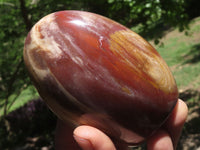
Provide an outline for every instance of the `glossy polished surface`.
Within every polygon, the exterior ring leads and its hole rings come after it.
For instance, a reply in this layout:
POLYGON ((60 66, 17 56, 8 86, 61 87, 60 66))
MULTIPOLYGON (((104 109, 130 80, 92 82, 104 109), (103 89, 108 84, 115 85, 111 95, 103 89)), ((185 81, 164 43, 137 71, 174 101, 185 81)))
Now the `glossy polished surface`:
POLYGON ((49 15, 43 18, 32 28, 27 37, 24 50, 24 59, 32 79, 41 96, 53 112, 60 118, 70 122, 74 125, 87 124, 99 128, 111 137, 131 145, 139 143, 152 134, 166 119, 175 105, 178 97, 177 87, 169 68, 154 48, 140 36, 123 26, 109 19, 96 14, 79 11, 61 11, 49 15))

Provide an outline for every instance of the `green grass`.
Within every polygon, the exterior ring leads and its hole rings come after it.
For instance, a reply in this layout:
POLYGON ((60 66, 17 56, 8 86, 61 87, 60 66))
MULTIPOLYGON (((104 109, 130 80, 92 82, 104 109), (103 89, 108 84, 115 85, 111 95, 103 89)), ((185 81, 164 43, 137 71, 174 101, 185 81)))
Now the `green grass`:
POLYGON ((181 66, 179 70, 177 67, 177 69, 173 71, 173 73, 175 77, 177 84, 179 88, 198 88, 200 84, 200 79, 199 81, 200 77, 199 75, 200 71, 200 65, 198 62, 197 64, 191 65, 186 65, 182 67, 181 66))
POLYGON ((200 87, 200 17, 197 18, 191 21, 190 26, 189 34, 187 37, 183 32, 181 33, 176 29, 169 31, 161 40, 164 44, 164 46, 155 46, 158 51, 160 54, 170 67, 177 83, 179 89, 198 88, 200 87))

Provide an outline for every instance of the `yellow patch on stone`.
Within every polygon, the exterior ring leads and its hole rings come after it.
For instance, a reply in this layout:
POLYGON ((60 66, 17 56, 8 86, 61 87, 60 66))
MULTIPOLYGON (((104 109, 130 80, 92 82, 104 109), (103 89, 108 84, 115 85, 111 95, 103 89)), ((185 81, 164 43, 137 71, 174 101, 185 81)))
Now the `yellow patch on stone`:
POLYGON ((122 91, 128 94, 131 94, 133 92, 129 91, 131 90, 126 87, 122 87, 122 91))
MULTIPOLYGON (((117 31, 114 33, 110 35, 110 49, 112 53, 118 57, 119 61, 123 62, 132 69, 133 72, 145 77, 146 76, 150 77, 153 80, 144 80, 148 82, 156 88, 161 90, 167 93, 169 93, 173 92, 176 88, 176 84, 174 79, 167 65, 157 52, 150 44, 137 34, 133 32, 130 30, 120 30, 122 31, 117 31)), ((123 91, 127 91, 128 92, 126 89, 122 88, 123 91)))

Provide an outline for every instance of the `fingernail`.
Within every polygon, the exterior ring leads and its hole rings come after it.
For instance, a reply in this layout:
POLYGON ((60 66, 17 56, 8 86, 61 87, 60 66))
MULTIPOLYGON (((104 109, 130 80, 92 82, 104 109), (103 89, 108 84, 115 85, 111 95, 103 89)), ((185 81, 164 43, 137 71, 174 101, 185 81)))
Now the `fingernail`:
POLYGON ((94 150, 92 145, 90 141, 81 137, 74 135, 74 138, 80 147, 84 150, 94 150))

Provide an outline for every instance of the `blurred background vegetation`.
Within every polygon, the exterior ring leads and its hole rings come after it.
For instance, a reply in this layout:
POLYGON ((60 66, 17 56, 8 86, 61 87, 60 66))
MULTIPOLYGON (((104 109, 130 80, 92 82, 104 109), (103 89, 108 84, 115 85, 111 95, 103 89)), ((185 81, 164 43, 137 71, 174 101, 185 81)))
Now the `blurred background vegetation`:
MULTIPOLYGON (((51 113, 41 101, 28 76, 23 61, 23 46, 26 35, 32 27, 39 19, 48 14, 56 11, 65 10, 81 10, 93 12, 110 18, 124 25, 143 36, 147 40, 154 45, 170 67, 176 79, 179 89, 180 97, 189 105, 189 116, 185 125, 178 149, 197 149, 200 145, 200 101, 200 32, 200 0, 101 0, 97 1, 91 0, 17 0, 0 0, 0 149, 43 149, 41 148, 53 149, 53 137, 56 117, 51 113)), ((142 149, 145 147, 139 147, 136 149, 142 149)))

